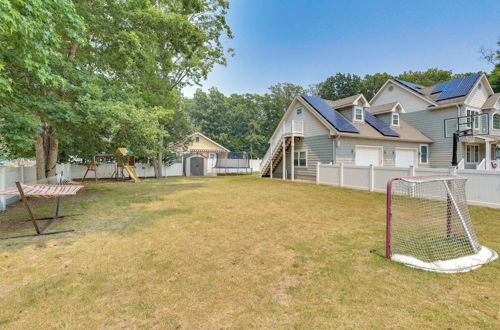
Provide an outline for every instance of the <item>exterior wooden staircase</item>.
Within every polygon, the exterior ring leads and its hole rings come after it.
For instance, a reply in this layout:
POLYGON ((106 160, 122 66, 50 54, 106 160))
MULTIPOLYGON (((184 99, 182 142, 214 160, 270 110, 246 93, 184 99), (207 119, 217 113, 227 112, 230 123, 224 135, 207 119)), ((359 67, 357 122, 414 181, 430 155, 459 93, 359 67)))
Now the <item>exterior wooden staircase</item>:
MULTIPOLYGON (((281 143, 277 143, 274 147, 272 151, 272 156, 271 154, 268 158, 264 157, 263 161, 263 165, 261 169, 261 176, 264 177, 269 177, 271 172, 271 161, 273 169, 275 169, 283 158, 283 148, 282 141, 281 143)), ((281 141, 285 138, 285 152, 289 147, 291 143, 291 138, 283 137, 279 140, 281 141)))

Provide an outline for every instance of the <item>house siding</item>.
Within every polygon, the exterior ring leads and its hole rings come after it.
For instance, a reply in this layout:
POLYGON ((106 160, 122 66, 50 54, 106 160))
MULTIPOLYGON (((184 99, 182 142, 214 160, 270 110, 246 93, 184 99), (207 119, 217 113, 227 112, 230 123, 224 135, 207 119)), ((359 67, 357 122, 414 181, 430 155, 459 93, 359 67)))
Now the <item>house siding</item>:
POLYGON ((353 115, 354 107, 345 107, 347 108, 343 108, 339 110, 336 110, 349 121, 352 122, 353 120, 353 115))
MULTIPOLYGON (((332 140, 330 137, 330 130, 313 114, 300 102, 296 102, 294 106, 294 110, 285 117, 285 121, 288 125, 293 120, 299 120, 296 117, 296 109, 302 108, 302 119, 304 122, 304 136, 295 141, 295 151, 307 151, 307 167, 295 167, 294 171, 296 178, 308 179, 313 180, 316 175, 316 165, 318 162, 327 163, 332 162, 333 157, 332 144, 332 140)), ((291 173, 291 146, 289 146, 285 155, 286 161, 287 178, 289 178, 291 173)), ((282 163, 280 160, 279 164, 273 164, 273 176, 282 177, 282 163)))
MULTIPOLYGON (((431 110, 424 110, 401 114, 401 118, 419 130, 425 135, 434 141, 434 143, 430 144, 429 153, 430 167, 446 167, 451 166, 452 150, 453 142, 452 138, 444 138, 444 119, 456 117, 458 112, 456 107, 442 109, 430 111, 431 110)), ((458 161, 463 158, 463 148, 462 144, 459 144, 458 149, 458 161)))
MULTIPOLYGON (((368 139, 348 138, 344 137, 340 139, 340 144, 336 150, 336 163, 343 163, 347 165, 355 165, 355 154, 356 146, 378 146, 383 147, 383 166, 395 166, 395 152, 396 148, 408 148, 417 149, 417 156, 419 156, 419 149, 420 143, 412 142, 388 141, 368 139)), ((428 164, 421 164, 418 160, 417 165, 419 167, 428 167, 428 164)))
POLYGON ((372 100, 371 106, 375 106, 392 102, 399 101, 402 106, 406 112, 412 112, 419 111, 426 108, 429 104, 429 103, 412 94, 401 87, 391 82, 386 85, 386 86, 374 100, 372 100), (393 86, 393 90, 389 91, 389 86, 393 86))
POLYGON ((477 84, 474 88, 470 93, 465 102, 466 104, 477 108, 481 108, 486 100, 489 96, 487 91, 485 87, 485 83, 484 78, 483 78, 480 83, 481 83, 481 89, 477 84))

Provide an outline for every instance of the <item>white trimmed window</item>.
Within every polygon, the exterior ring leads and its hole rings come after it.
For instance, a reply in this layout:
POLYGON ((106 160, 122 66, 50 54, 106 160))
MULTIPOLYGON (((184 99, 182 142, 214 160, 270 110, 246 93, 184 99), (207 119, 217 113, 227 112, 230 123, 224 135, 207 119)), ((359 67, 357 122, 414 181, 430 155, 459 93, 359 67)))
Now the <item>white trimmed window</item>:
POLYGON ((422 164, 426 164, 428 163, 429 153, 429 147, 427 144, 423 144, 421 145, 420 146, 420 163, 422 164))
POLYGON ((216 154, 214 153, 209 153, 209 158, 211 159, 215 159, 216 158, 216 154))
POLYGON ((499 129, 500 131, 500 115, 499 113, 495 113, 493 116, 493 129, 499 129))
POLYGON ((400 120, 399 113, 392 113, 391 121, 391 125, 394 126, 399 126, 400 122, 400 120))
POLYGON ((294 166, 299 167, 307 167, 307 152, 305 151, 296 151, 298 152, 294 152, 294 166))
POLYGON ((195 136, 195 142, 199 142, 200 140, 201 139, 197 136, 196 138, 195 136))
POLYGON ((478 163, 479 161, 479 145, 473 145, 470 144, 466 145, 466 162, 469 163, 478 163))
POLYGON ((467 109, 466 112, 466 116, 469 117, 470 117, 474 116, 476 117, 471 118, 467 118, 467 128, 472 128, 471 123, 474 122, 473 125, 474 126, 473 129, 479 129, 479 119, 477 116, 474 115, 478 115, 479 113, 479 111, 470 109, 467 109))
POLYGON ((359 107, 355 107, 354 112, 354 121, 358 121, 362 122, 364 119, 364 117, 363 108, 359 107))

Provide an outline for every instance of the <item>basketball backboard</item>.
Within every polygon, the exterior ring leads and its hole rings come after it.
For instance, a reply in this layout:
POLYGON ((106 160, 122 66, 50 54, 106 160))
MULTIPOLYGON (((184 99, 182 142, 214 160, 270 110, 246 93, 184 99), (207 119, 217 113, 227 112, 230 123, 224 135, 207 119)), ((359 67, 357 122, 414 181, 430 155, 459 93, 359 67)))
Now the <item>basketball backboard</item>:
POLYGON ((453 138, 454 133, 458 133, 458 137, 481 135, 485 135, 489 134, 489 117, 487 113, 481 113, 468 116, 464 116, 445 119, 444 122, 444 134, 445 138, 453 138))

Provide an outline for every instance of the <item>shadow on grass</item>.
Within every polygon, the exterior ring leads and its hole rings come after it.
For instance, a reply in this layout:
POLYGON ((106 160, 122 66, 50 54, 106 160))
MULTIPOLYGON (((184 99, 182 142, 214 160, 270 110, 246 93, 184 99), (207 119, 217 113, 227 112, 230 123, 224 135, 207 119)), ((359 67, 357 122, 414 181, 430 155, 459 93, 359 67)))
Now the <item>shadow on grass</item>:
MULTIPOLYGON (((64 244, 70 244, 85 233, 100 232, 127 234, 143 226, 150 226, 160 218, 164 219, 177 214, 190 213, 192 209, 176 207, 167 207, 149 211, 147 205, 168 200, 168 196, 180 192, 197 189, 204 186, 204 180, 200 179, 183 180, 178 178, 159 179, 144 180, 137 184, 107 181, 96 184, 92 182, 85 182, 85 187, 77 196, 62 197, 60 215, 67 215, 76 214, 76 215, 55 220, 44 232, 50 232, 63 231, 73 229, 74 232, 51 235, 34 236, 10 239, 0 241, 0 249, 7 250, 17 249, 34 244, 41 244, 54 239, 62 239, 64 244)), ((29 217, 22 202, 18 202, 0 214, 0 238, 23 235, 35 234, 35 230, 31 221, 27 221, 29 217)), ((55 199, 30 198, 29 202, 35 217, 47 217, 55 214, 55 199)), ((43 228, 46 221, 37 221, 39 227, 43 228)))

